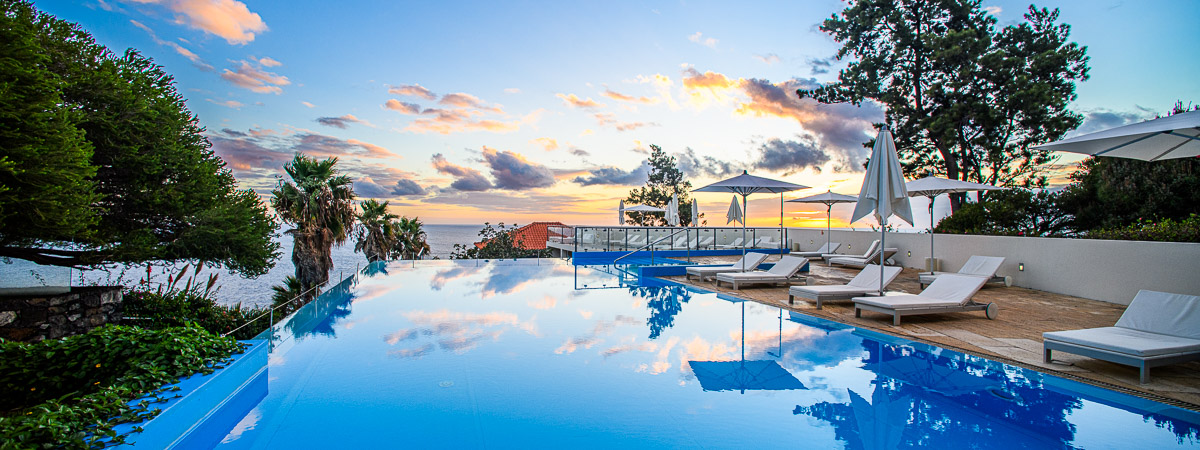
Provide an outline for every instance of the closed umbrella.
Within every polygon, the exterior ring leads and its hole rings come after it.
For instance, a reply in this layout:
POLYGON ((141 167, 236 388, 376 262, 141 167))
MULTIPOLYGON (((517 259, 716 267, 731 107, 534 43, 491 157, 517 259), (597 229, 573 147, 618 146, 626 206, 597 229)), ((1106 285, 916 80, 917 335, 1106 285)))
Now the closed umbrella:
POLYGON ((727 225, 734 222, 743 223, 742 210, 741 206, 738 201, 737 197, 736 195, 732 197, 731 203, 727 212, 727 225))
POLYGON ((851 219, 851 223, 873 212, 879 223, 881 232, 880 271, 880 293, 883 294, 883 283, 886 278, 883 274, 886 243, 886 222, 893 215, 912 225, 912 214, 910 204, 892 135, 886 125, 880 131, 876 139, 855 209, 851 219))
POLYGON ((830 231, 831 229, 830 225, 831 209, 834 204, 841 203, 850 203, 857 202, 857 197, 848 195, 832 193, 831 190, 826 193, 818 194, 811 196, 789 200, 786 202, 809 203, 819 203, 827 205, 827 248, 831 241, 830 231))
POLYGON ((1200 110, 1196 110, 1177 114, 1070 138, 1036 146, 1035 149, 1079 153, 1097 156, 1122 157, 1149 161, 1200 156, 1200 110))
POLYGON ((679 211, 679 202, 677 194, 672 194, 672 198, 668 204, 667 209, 666 218, 669 225, 674 226, 678 226, 680 222, 679 211))
MULTIPOLYGON (((990 185, 936 177, 931 176, 906 183, 909 196, 926 196, 929 200, 931 249, 930 254, 931 261, 934 256, 933 209, 935 198, 940 195, 945 194, 992 190, 1003 190, 1007 188, 990 185)), ((933 271, 932 261, 930 266, 931 274, 933 271)))
POLYGON ((698 203, 696 199, 692 199, 691 218, 691 226, 695 227, 699 227, 699 220, 698 203))
MULTIPOLYGON (((767 178, 750 175, 744 170, 743 174, 696 189, 694 192, 730 192, 742 196, 742 210, 741 214, 743 226, 743 257, 746 252, 745 241, 746 215, 746 196, 755 193, 779 193, 782 198, 782 193, 809 188, 805 186, 767 178)), ((783 223, 781 217, 781 242, 783 233, 783 223)))
POLYGON ((618 211, 619 217, 618 225, 624 225, 624 219, 625 207, 624 202, 622 199, 619 203, 619 207, 618 211))

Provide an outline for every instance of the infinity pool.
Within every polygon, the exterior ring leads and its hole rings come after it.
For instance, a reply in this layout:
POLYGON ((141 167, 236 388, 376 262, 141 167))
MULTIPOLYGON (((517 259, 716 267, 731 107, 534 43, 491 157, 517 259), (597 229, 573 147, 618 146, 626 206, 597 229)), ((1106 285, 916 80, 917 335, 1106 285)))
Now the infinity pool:
POLYGON ((279 327, 268 368, 268 395, 221 440, 221 448, 571 447, 848 448, 1155 448, 1200 446, 1198 414, 983 359, 653 279, 634 285, 612 266, 575 266, 552 260, 509 263, 397 263, 309 306, 279 327))

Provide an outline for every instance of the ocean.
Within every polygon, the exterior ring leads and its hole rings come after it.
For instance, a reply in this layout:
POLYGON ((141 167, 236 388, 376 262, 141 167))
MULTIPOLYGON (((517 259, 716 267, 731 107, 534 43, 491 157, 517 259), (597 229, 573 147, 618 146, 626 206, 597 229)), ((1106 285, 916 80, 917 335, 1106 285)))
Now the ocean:
MULTIPOLYGON (((272 286, 281 284, 286 277, 294 274, 295 268, 291 260, 292 240, 291 235, 283 234, 275 240, 280 243, 281 256, 268 273, 256 278, 245 278, 226 270, 205 268, 196 278, 197 282, 206 282, 209 274, 215 273, 218 277, 216 294, 212 296, 222 305, 265 306, 271 304, 272 286)), ((0 287, 13 287, 37 284, 39 279, 49 280, 53 283, 69 279, 72 285, 134 285, 146 277, 145 268, 136 268, 129 266, 120 266, 107 270, 80 271, 54 267, 43 267, 19 260, 0 261, 0 287)), ((470 245, 479 240, 478 234, 484 225, 450 225, 424 224, 424 228, 431 250, 429 258, 449 259, 455 244, 470 245)), ((367 264, 363 254, 354 252, 353 240, 333 249, 332 255, 334 266, 330 274, 330 281, 335 283, 367 264)), ((160 266, 153 267, 150 278, 153 283, 164 283, 183 268, 184 264, 175 264, 165 269, 160 266)), ((188 275, 193 273, 189 268, 188 275)))

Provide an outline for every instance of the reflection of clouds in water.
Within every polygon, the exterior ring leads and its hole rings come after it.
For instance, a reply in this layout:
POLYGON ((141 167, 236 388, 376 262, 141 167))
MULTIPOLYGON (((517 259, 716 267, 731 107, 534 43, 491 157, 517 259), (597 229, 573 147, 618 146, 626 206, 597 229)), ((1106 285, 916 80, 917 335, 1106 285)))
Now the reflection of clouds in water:
POLYGON ((487 279, 482 283, 481 292, 482 298, 489 298, 499 294, 507 295, 518 292, 536 281, 554 277, 571 276, 575 273, 567 266, 556 266, 549 270, 542 266, 492 266, 487 279))
POLYGON ((244 417, 233 428, 220 443, 224 444, 229 443, 239 440, 244 433, 255 429, 263 416, 260 406, 254 408, 244 417))
POLYGON ((440 270, 431 278, 430 285, 432 290, 439 291, 445 286, 447 282, 470 276, 482 270, 482 267, 474 266, 475 267, 459 266, 450 269, 440 270))
POLYGON ((658 345, 651 342, 648 342, 637 345, 627 344, 610 347, 600 353, 606 358, 613 355, 635 350, 643 352, 653 352, 657 349, 658 345))
POLYGON ((343 324, 343 328, 347 330, 353 329, 357 325, 364 323, 372 319, 375 316, 367 316, 360 319, 352 321, 346 322, 343 324))
POLYGON ((593 311, 585 310, 578 310, 579 314, 585 319, 590 320, 594 314, 594 312, 593 311))
MULTIPOLYGON (((433 312, 421 311, 410 311, 403 315, 416 326, 412 328, 401 329, 385 335, 383 339, 390 345, 427 336, 435 339, 438 348, 462 354, 476 347, 478 343, 488 339, 498 340, 501 335, 510 328, 518 329, 534 336, 540 336, 536 323, 536 315, 523 323, 516 314, 504 312, 476 313, 464 313, 442 310, 433 312), (503 327, 499 329, 485 329, 494 327, 503 327)), ((435 346, 431 343, 426 343, 415 349, 404 349, 389 351, 389 355, 407 358, 419 357, 432 351, 435 346)))
POLYGON ((557 354, 569 354, 574 352, 580 347, 587 349, 603 341, 602 336, 610 334, 619 325, 638 325, 641 323, 639 319, 629 316, 623 315, 617 315, 612 321, 598 320, 590 333, 574 338, 570 338, 554 351, 557 354))
POLYGON ((711 343, 697 336, 683 345, 679 354, 680 366, 685 378, 691 379, 694 375, 688 361, 730 361, 740 359, 739 348, 737 345, 732 345, 724 343, 711 343))
POLYGON ((546 295, 540 300, 536 301, 532 301, 526 302, 529 306, 536 309, 545 310, 553 309, 557 304, 557 300, 554 296, 546 295))
POLYGON ((397 280, 389 280, 389 283, 371 284, 361 284, 355 289, 356 293, 356 297, 352 301, 352 303, 359 303, 378 298, 392 291, 402 287, 401 283, 397 280))
POLYGON ((431 343, 427 343, 417 348, 409 349, 402 349, 392 350, 387 352, 388 356, 404 359, 417 359, 433 351, 436 347, 431 343))

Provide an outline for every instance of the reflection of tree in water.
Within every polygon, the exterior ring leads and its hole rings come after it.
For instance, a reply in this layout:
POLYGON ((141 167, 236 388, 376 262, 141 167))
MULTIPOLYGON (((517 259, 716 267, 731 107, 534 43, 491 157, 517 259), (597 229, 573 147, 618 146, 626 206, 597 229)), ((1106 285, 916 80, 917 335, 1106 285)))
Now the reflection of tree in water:
POLYGON ((288 321, 285 328, 297 338, 301 338, 313 335, 320 335, 332 337, 337 336, 333 326, 352 313, 351 303, 355 296, 351 289, 357 281, 356 277, 335 285, 305 307, 313 309, 299 311, 293 320, 288 321), (310 316, 311 320, 295 320, 310 316))
MULTIPOLYGON (((869 370, 902 358, 922 358, 937 366, 970 372, 995 382, 996 389, 982 389, 951 396, 940 394, 936 390, 953 390, 953 386, 921 386, 914 380, 897 379, 878 373, 874 381, 877 403, 870 406, 876 409, 896 406, 896 401, 909 411, 908 425, 902 430, 897 429, 896 449, 951 445, 958 448, 980 448, 1065 447, 1074 439, 1075 426, 1067 421, 1069 412, 1082 406, 1082 402, 1077 398, 1043 388, 1039 380, 1026 379, 1006 372, 1001 364, 983 359, 961 355, 954 358, 922 352, 906 346, 895 346, 864 340, 863 345, 869 355, 864 362, 869 370)), ((846 443, 849 448, 877 448, 878 438, 869 430, 859 430, 860 425, 872 422, 850 404, 821 402, 807 407, 798 406, 793 414, 806 414, 834 424, 836 438, 846 443)))
POLYGON ((1159 428, 1163 428, 1175 434, 1177 442, 1181 443, 1187 442, 1193 444, 1200 442, 1200 426, 1196 424, 1158 414, 1143 414, 1143 420, 1147 421, 1151 421, 1159 428))
POLYGON ((647 299, 647 305, 650 310, 650 317, 646 320, 650 330, 649 339, 656 339, 662 331, 673 326, 674 317, 682 310, 682 304, 690 300, 692 293, 683 286, 674 285, 670 286, 636 287, 629 287, 630 294, 647 299))

